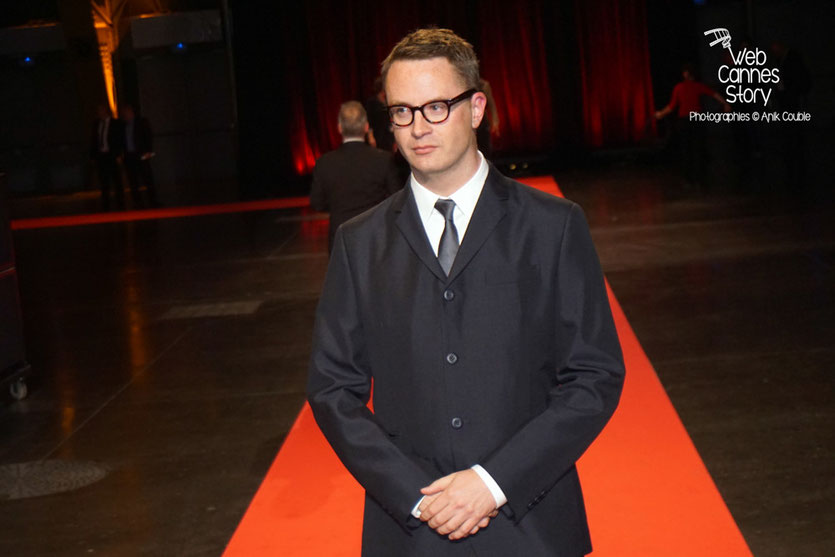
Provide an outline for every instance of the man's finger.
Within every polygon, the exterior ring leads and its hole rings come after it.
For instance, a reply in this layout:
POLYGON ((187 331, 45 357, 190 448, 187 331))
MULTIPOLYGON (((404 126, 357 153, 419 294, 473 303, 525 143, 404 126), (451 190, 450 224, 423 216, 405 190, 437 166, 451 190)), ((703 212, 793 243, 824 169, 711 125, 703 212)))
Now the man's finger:
POLYGON ((469 518, 461 523, 454 531, 449 534, 449 539, 452 540, 462 539, 468 536, 470 531, 477 526, 479 520, 475 518, 469 518))
POLYGON ((437 499, 438 495, 433 495, 429 496, 424 496, 419 505, 418 508, 420 519, 424 521, 428 521, 431 517, 431 515, 424 517, 425 515, 429 513, 429 508, 433 501, 437 499))
POLYGON ((455 534, 459 534, 461 530, 467 532, 475 526, 475 522, 469 520, 464 516, 456 514, 436 529, 439 534, 450 536, 451 539, 458 539, 451 536, 455 534))
POLYGON ((436 480, 429 485, 421 489, 421 493, 424 495, 432 495, 440 492, 448 486, 451 482, 453 478, 454 474, 452 475, 445 476, 436 480))
POLYGON ((475 534, 481 529, 484 529, 489 525, 490 521, 490 517, 486 516, 480 520, 476 526, 467 534, 471 536, 475 534))
POLYGON ((454 530, 454 528, 442 531, 441 530, 455 515, 454 509, 452 509, 450 505, 445 505, 443 508, 433 509, 433 513, 427 523, 433 529, 445 535, 454 530))
MULTIPOLYGON (((444 492, 435 497, 437 498, 429 505, 426 521, 430 527, 436 530, 452 518, 457 513, 450 500, 444 492)), ((423 519, 423 515, 420 517, 423 519)))

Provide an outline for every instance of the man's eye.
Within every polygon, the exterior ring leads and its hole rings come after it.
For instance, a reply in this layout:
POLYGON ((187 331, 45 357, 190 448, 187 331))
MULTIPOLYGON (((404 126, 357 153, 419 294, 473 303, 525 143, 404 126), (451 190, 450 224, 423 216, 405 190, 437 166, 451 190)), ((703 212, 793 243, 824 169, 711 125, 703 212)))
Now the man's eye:
POLYGON ((398 107, 393 107, 391 110, 391 114, 394 115, 404 115, 409 113, 410 109, 404 106, 396 106, 398 107))
POLYGON ((433 113, 439 114, 444 112, 446 109, 446 105, 443 103, 432 103, 427 106, 426 109, 433 113))

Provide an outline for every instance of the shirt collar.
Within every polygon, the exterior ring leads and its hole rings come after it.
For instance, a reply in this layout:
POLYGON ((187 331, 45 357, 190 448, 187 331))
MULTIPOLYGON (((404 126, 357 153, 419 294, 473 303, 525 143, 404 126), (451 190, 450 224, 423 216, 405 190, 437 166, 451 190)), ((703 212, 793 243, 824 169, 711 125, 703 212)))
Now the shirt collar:
POLYGON ((356 138, 353 137, 349 138, 344 138, 343 141, 343 145, 344 143, 355 142, 363 142, 365 141, 364 138, 356 138))
POLYGON ((410 184, 417 206, 421 220, 425 222, 429 217, 438 199, 452 199, 458 208, 468 215, 472 215, 488 174, 489 168, 483 155, 478 151, 480 163, 476 172, 466 183, 448 197, 439 196, 420 184, 412 173, 410 177, 410 184))

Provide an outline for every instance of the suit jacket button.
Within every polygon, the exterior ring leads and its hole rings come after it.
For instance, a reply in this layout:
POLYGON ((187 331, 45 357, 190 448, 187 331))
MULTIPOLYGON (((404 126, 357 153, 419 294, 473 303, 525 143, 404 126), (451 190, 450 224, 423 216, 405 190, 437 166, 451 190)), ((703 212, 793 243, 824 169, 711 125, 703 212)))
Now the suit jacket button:
POLYGON ((454 299, 455 295, 453 291, 448 289, 444 291, 443 296, 444 300, 448 301, 452 301, 454 299))
POLYGON ((455 364, 458 360, 458 356, 454 353, 449 353, 446 357, 446 361, 450 364, 455 364))
POLYGON ((451 426, 455 429, 459 429, 463 426, 462 420, 458 417, 454 417, 451 421, 451 426))

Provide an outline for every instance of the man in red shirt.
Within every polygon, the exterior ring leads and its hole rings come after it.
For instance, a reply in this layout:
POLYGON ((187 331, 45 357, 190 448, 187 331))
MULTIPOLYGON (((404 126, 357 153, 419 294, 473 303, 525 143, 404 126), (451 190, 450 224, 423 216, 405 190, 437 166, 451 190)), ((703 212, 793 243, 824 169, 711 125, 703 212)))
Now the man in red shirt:
POLYGON ((702 126, 696 121, 691 122, 689 116, 691 112, 703 112, 701 101, 703 96, 710 96, 723 105, 725 112, 729 112, 732 108, 721 96, 706 85, 696 80, 694 67, 690 64, 685 64, 682 70, 683 80, 674 87, 671 100, 667 106, 655 113, 657 119, 664 118, 675 110, 674 136, 673 141, 678 144, 683 173, 688 185, 702 189, 704 182, 705 141, 702 126))
POLYGON ((689 118, 690 112, 702 112, 701 97, 706 96, 712 97, 722 104, 726 112, 730 111, 731 107, 720 95, 704 84, 695 79, 694 70, 692 64, 686 64, 682 70, 683 80, 674 87, 670 103, 661 110, 654 113, 657 119, 664 118, 673 111, 677 109, 677 118, 689 118))

